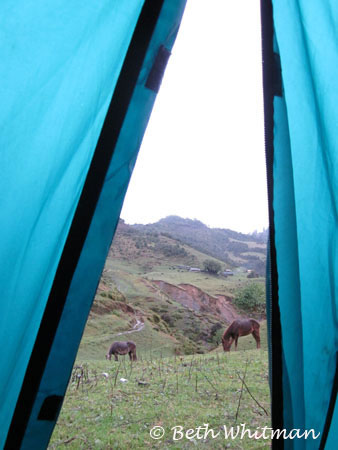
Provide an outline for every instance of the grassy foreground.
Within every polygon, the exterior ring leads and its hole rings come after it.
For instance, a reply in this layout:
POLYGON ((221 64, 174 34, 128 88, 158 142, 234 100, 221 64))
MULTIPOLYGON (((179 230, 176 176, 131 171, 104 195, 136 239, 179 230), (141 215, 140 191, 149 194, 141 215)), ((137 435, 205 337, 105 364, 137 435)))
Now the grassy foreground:
POLYGON ((241 433, 234 439, 225 439, 223 427, 239 426, 244 425, 253 432, 258 428, 270 427, 269 407, 270 403, 268 380, 268 362, 266 349, 259 350, 245 350, 227 353, 219 350, 204 355, 174 356, 163 358, 141 357, 138 361, 133 363, 122 357, 119 362, 111 361, 95 361, 81 362, 77 361, 60 416, 50 443, 49 449, 61 448, 74 449, 143 449, 150 448, 173 449, 203 448, 218 449, 257 449, 270 447, 270 440, 249 438, 247 432, 242 440, 241 433), (158 427, 155 433, 164 433, 163 438, 155 439, 149 434, 153 427, 158 427))

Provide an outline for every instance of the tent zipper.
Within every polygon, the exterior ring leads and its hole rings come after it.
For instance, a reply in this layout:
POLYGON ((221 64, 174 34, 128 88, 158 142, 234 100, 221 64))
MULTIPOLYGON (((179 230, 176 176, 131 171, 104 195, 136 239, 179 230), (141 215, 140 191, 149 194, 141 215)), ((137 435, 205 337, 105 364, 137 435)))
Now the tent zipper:
MULTIPOLYGON (((274 156, 274 97, 282 94, 281 86, 282 82, 279 61, 279 56, 274 54, 273 39, 274 41, 273 17, 271 0, 261 0, 261 15, 263 78, 264 116, 264 129, 268 199, 269 223, 269 248, 267 274, 267 307, 269 318, 268 330, 269 346, 269 375, 271 398, 271 425, 273 429, 283 429, 283 396, 282 373, 282 345, 280 315, 278 296, 278 278, 275 241, 275 230, 273 204, 274 192, 273 166, 274 156)), ((284 449, 283 439, 274 439, 272 443, 272 449, 284 449)))

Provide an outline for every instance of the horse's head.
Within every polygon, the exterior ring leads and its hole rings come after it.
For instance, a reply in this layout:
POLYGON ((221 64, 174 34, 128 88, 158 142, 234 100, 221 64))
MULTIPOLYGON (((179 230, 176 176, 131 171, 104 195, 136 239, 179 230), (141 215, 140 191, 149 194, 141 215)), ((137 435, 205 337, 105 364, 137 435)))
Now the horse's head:
POLYGON ((107 353, 105 357, 107 360, 111 360, 111 354, 107 353))
POLYGON ((232 341, 229 339, 222 338, 222 342, 223 348, 225 352, 229 352, 230 350, 231 345, 232 341))

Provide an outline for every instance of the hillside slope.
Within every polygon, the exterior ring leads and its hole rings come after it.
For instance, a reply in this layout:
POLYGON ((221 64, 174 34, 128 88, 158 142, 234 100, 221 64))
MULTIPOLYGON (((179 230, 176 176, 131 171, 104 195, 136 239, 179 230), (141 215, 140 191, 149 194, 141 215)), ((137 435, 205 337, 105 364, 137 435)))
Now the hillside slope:
MULTIPOLYGON (((223 270, 234 267, 208 255, 166 234, 148 230, 143 231, 125 224, 121 220, 114 238, 80 347, 79 358, 86 359, 102 359, 112 340, 134 340, 141 352, 163 355, 200 353, 207 352, 217 347, 226 326, 239 315, 249 315, 236 309, 232 301, 239 289, 251 282, 264 284, 264 279, 248 280, 245 268, 237 268, 231 277, 216 276, 202 271, 189 271, 189 267, 202 268, 205 259, 212 259, 222 265, 223 270), (135 325, 142 323, 141 332, 135 325)), ((264 318, 261 314, 258 319, 264 318)))
POLYGON ((143 225, 127 225, 123 223, 124 230, 137 234, 141 243, 141 239, 148 240, 155 236, 162 235, 175 240, 179 243, 185 244, 207 255, 211 256, 220 260, 232 267, 243 267, 254 271, 263 276, 265 275, 266 251, 266 246, 267 232, 251 234, 245 234, 226 229, 214 228, 209 228, 198 220, 184 219, 177 216, 169 216, 153 224, 143 225))

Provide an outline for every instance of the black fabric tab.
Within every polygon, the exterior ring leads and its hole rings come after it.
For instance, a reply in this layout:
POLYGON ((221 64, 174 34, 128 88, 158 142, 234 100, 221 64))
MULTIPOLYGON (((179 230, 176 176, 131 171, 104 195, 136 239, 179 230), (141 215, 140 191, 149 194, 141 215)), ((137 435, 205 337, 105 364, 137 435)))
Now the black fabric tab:
POLYGON ((169 50, 162 45, 161 45, 159 49, 153 65, 150 72, 146 82, 145 86, 150 89, 157 93, 159 90, 167 63, 171 54, 169 50))
POLYGON ((63 398, 62 396, 54 395, 46 397, 42 405, 38 416, 38 420, 56 421, 58 414, 62 404, 63 398))
POLYGON ((273 63, 274 61, 273 68, 273 91, 275 96, 277 96, 282 97, 283 93, 282 86, 282 80, 281 67, 280 56, 278 53, 274 53, 274 58, 273 63))

